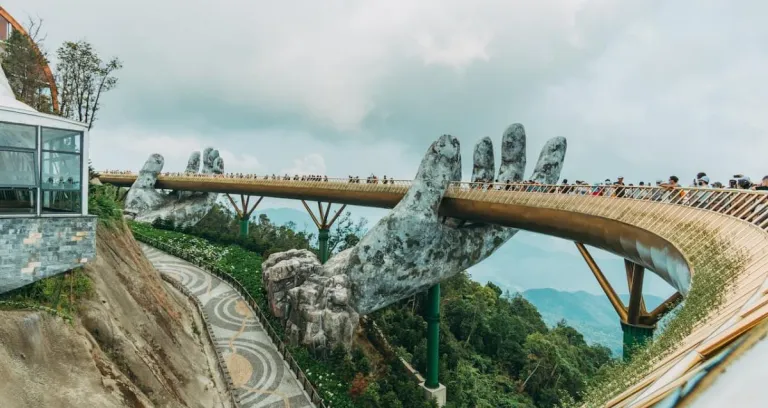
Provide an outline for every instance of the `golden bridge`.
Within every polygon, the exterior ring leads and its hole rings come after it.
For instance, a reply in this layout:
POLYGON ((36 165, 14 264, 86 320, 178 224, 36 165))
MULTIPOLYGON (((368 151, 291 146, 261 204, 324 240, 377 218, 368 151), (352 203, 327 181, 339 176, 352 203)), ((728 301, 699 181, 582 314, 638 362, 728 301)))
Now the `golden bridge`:
MULTIPOLYGON (((685 303, 666 327, 649 346, 639 351, 621 378, 613 379, 615 388, 600 405, 611 407, 661 407, 691 400, 708 392, 708 387, 721 370, 712 368, 728 364, 768 331, 761 323, 768 313, 768 211, 768 195, 758 191, 721 189, 624 187, 622 197, 597 194, 596 187, 515 184, 457 183, 450 186, 441 204, 440 215, 474 222, 491 223, 546 234, 575 242, 620 318, 626 339, 635 331, 651 333, 658 320, 682 297, 685 303), (624 305, 584 245, 601 248, 625 259, 630 301, 624 305), (654 272, 679 292, 655 310, 646 310, 642 297, 643 274, 646 269, 654 272)), ((159 189, 220 193, 227 195, 241 217, 250 217, 251 211, 245 197, 256 196, 303 200, 308 211, 307 201, 317 201, 321 216, 312 215, 319 228, 327 228, 330 203, 386 208, 393 208, 409 189, 410 181, 390 180, 386 183, 350 183, 347 178, 314 181, 191 175, 159 176, 155 186, 159 189), (242 195, 241 210, 236 206, 231 194, 242 195), (324 212, 320 202, 329 203, 324 212)), ((130 187, 136 179, 136 174, 101 173, 100 181, 122 187, 130 187)))

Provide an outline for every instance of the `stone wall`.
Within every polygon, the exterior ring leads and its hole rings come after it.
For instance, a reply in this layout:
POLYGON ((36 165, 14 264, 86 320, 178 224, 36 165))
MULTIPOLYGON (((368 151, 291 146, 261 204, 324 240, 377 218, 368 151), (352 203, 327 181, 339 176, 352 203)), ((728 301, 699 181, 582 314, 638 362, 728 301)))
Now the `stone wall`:
POLYGON ((50 276, 70 270, 87 262, 95 256, 96 251, 95 244, 97 218, 90 216, 75 216, 71 217, 41 218, 0 218, 0 294, 50 276))

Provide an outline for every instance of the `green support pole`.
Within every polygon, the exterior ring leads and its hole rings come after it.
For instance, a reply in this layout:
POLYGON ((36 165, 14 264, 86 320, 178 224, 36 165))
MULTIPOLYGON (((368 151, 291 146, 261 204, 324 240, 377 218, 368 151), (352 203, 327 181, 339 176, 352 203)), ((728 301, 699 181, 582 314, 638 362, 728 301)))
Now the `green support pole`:
POLYGON ((247 238, 249 234, 249 218, 242 218, 239 220, 240 232, 240 237, 243 238, 247 238))
POLYGON ((318 241, 319 245, 319 256, 321 264, 324 264, 329 258, 329 248, 328 244, 329 238, 329 234, 330 230, 327 228, 320 228, 319 231, 318 241))
POLYGON ((428 294, 427 307, 425 319, 427 322, 427 361, 425 387, 431 389, 437 389, 439 386, 438 369, 439 371, 439 332, 440 316, 439 312, 440 304, 440 287, 439 283, 428 289, 428 294))
POLYGON ((654 326, 632 325, 627 323, 621 322, 621 325, 623 333, 623 357, 625 361, 629 360, 636 349, 652 339, 655 327, 654 326))

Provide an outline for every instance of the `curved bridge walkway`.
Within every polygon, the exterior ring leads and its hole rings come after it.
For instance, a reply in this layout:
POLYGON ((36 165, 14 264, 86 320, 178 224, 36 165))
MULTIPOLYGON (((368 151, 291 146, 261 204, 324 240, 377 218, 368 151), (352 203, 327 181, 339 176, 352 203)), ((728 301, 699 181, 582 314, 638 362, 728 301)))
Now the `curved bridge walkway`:
POLYGON ((208 323, 214 331, 216 349, 224 358, 234 386, 237 400, 242 408, 305 408, 314 407, 291 371, 247 304, 234 289, 220 279, 185 261, 167 254, 141 243, 142 250, 158 271, 178 280, 199 299, 209 317, 208 323))

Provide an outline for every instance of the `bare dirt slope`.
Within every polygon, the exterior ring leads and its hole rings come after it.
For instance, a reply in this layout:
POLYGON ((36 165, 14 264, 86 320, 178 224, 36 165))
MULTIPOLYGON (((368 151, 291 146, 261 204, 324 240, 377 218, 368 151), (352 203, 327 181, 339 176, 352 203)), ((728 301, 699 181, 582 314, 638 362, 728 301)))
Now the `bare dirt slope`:
POLYGON ((86 273, 91 279, 95 290, 92 298, 82 302, 75 322, 71 324, 43 312, 31 311, 0 311, 0 406, 4 408, 33 407, 228 407, 227 395, 215 364, 214 355, 194 306, 182 295, 164 283, 157 272, 146 259, 127 229, 115 231, 99 227, 97 243, 97 259, 86 266, 86 273))

